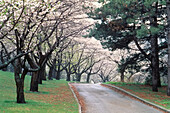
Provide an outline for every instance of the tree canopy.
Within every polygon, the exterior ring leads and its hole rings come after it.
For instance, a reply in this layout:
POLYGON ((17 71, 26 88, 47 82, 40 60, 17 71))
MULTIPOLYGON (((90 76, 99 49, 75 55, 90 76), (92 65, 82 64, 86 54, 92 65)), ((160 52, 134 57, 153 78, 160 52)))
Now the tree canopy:
MULTIPOLYGON (((137 57, 146 61, 150 62, 150 65, 152 77, 152 86, 153 86, 152 90, 154 91, 158 91, 157 86, 161 86, 160 79, 160 73, 159 69, 160 69, 159 59, 164 57, 167 52, 166 50, 167 46, 166 30, 167 28, 166 4, 166 0, 99 0, 98 2, 103 5, 101 7, 94 9, 92 7, 88 7, 92 10, 88 13, 89 17, 98 20, 98 21, 93 28, 89 30, 89 37, 95 37, 98 41, 99 39, 104 48, 107 48, 112 51, 118 49, 125 49, 130 50, 134 49, 132 45, 130 44, 134 43, 138 49, 139 53, 143 55, 143 57, 137 57), (162 54, 163 56, 159 55, 162 54), (142 58, 145 57, 145 59, 142 58)), ((135 57, 136 53, 129 53, 131 54, 135 57)), ((136 65, 137 63, 138 59, 137 61, 136 59, 136 65)), ((127 62, 130 60, 126 60, 127 62)))

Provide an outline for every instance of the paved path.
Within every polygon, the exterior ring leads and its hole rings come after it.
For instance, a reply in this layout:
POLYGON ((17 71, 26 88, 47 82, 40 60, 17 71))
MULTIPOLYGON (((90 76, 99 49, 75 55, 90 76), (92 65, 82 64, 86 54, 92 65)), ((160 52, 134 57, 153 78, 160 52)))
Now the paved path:
POLYGON ((120 94, 108 88, 106 88, 98 84, 73 84, 77 89, 80 95, 84 97, 86 105, 86 113, 161 113, 161 112, 153 108, 142 103, 132 99, 126 96, 120 94))

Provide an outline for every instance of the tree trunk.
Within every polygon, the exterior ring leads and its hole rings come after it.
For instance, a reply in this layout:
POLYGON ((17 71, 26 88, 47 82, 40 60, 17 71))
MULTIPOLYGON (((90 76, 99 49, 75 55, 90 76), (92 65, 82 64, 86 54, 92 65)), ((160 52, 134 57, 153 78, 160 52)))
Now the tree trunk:
POLYGON ((46 80, 46 74, 45 70, 46 64, 44 64, 38 72, 38 83, 41 84, 42 84, 42 80, 46 80))
MULTIPOLYGON (((153 84, 152 89, 155 93, 156 91, 157 93, 158 89, 157 87, 161 87, 160 75, 159 70, 159 57, 158 53, 159 55, 158 44, 158 36, 157 34, 153 36, 151 34, 151 60, 152 76, 152 83, 153 81, 152 86, 153 84)), ((153 23, 151 20, 151 25, 152 23, 154 27, 158 27, 157 15, 158 13, 158 2, 156 2, 155 5, 155 15, 153 17, 153 23)))
POLYGON ((70 78, 71 74, 70 73, 67 69, 67 67, 65 70, 67 74, 67 78, 66 81, 70 81, 71 79, 70 78))
POLYGON ((41 75, 42 80, 46 81, 47 80, 46 77, 47 76, 46 69, 46 65, 45 63, 42 69, 43 69, 42 77, 41 75))
POLYGON ((61 60, 62 59, 58 58, 58 62, 57 71, 56 79, 59 80, 60 80, 61 72, 61 68, 60 70, 61 66, 61 60))
POLYGON ((54 71, 53 66, 51 66, 49 71, 48 78, 50 80, 52 80, 53 72, 54 71))
POLYGON ((41 69, 38 71, 38 84, 42 84, 42 73, 44 73, 40 71, 41 69))
POLYGON ((124 82, 124 71, 122 71, 121 74, 121 82, 124 82))
POLYGON ((108 82, 109 80, 109 76, 110 75, 106 76, 105 81, 108 82))
POLYGON ((40 57, 39 64, 38 64, 40 67, 40 69, 37 74, 38 74, 38 83, 41 84, 42 84, 42 80, 46 80, 45 74, 46 60, 47 60, 45 55, 40 55, 40 57))
POLYGON ((56 61, 56 58, 54 58, 52 65, 50 68, 48 79, 51 80, 53 79, 51 78, 55 76, 56 61))
POLYGON ((81 74, 77 74, 76 77, 76 81, 80 82, 81 80, 81 74))
MULTIPOLYGON (((15 82, 16 80, 17 94, 17 103, 27 103, 25 102, 24 91, 24 81, 22 80, 16 79, 15 82)), ((15 77, 18 77, 20 75, 17 73, 15 73, 15 77)))
POLYGON ((151 48, 151 65, 152 73, 152 77, 153 83, 155 80, 155 86, 157 84, 157 87, 161 87, 161 83, 159 69, 159 57, 158 53, 159 55, 158 46, 158 40, 157 36, 150 39, 152 40, 151 43, 152 43, 151 46, 152 50, 151 48), (157 83, 156 82, 157 79, 157 83))
MULTIPOLYGON (((32 72, 31 80, 30 87, 30 91, 37 92, 38 92, 38 71, 34 71, 36 72, 32 72)), ((28 55, 26 55, 27 60, 28 62, 31 67, 31 68, 36 69, 38 68, 37 64, 32 60, 34 59, 30 59, 32 58, 28 55)))
POLYGON ((103 80, 104 84, 106 81, 105 77, 103 80))
MULTIPOLYGON (((4 64, 5 62, 3 55, 3 50, 1 50, 0 55, 1 63, 4 64)), ((7 67, 6 67, 1 70, 3 71, 7 71, 7 67)))
MULTIPOLYGON (((156 63, 157 64, 153 65, 153 68, 155 68, 156 72, 153 72, 156 74, 157 78, 157 83, 158 81, 157 86, 160 87, 161 87, 160 75, 159 70, 159 54, 158 56, 159 52, 158 49, 159 51, 158 40, 158 35, 157 34, 155 35, 153 40, 156 40, 154 41, 153 42, 153 47, 151 43, 151 48, 154 47, 155 47, 155 49, 154 48, 152 52, 154 53, 152 54, 156 54, 152 56, 156 57, 153 59, 152 58, 152 62, 154 59, 156 63), (154 51, 155 50, 155 52, 154 51)), ((155 5, 155 13, 154 18, 153 16, 154 22, 153 23, 154 27, 158 27, 158 22, 157 18, 158 12, 158 2, 156 2, 155 5)))
MULTIPOLYGON (((158 87, 159 87, 163 86, 161 84, 161 79, 159 71, 158 70, 158 87)), ((159 70, 159 66, 158 69, 159 70)), ((158 65, 159 65, 159 64, 158 63, 158 65)))
POLYGON ((37 92, 38 92, 38 70, 37 72, 33 72, 32 74, 30 87, 30 91, 37 92))
POLYGON ((60 76, 61 76, 60 70, 57 70, 56 76, 56 80, 60 80, 60 76))
POLYGON ((70 74, 67 74, 67 78, 66 81, 70 81, 71 79, 70 78, 70 74))
POLYGON ((159 64, 158 49, 158 42, 157 37, 153 36, 151 36, 151 61, 152 75, 152 91, 157 92, 158 92, 158 82, 159 68, 159 64))
POLYGON ((168 38, 167 36, 168 40, 168 82, 167 91, 167 95, 170 96, 170 0, 167 0, 167 8, 168 22, 168 38))
POLYGON ((87 78, 86 82, 89 83, 90 78, 90 74, 87 74, 87 78))
POLYGON ((24 83, 25 75, 27 74, 27 70, 24 69, 23 73, 22 74, 20 78, 20 68, 17 67, 20 67, 19 60, 18 61, 17 59, 16 64, 14 67, 15 71, 14 75, 15 74, 16 89, 17 95, 17 103, 27 103, 25 102, 24 91, 24 83))

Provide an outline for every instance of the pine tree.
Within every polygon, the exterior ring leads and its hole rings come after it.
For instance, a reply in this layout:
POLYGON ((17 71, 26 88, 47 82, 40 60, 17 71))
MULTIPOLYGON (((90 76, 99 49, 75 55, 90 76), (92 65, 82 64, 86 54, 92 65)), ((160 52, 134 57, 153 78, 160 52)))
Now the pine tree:
POLYGON ((90 34, 89 35, 90 37, 94 37, 99 40, 100 40, 103 46, 104 47, 110 49, 108 50, 123 49, 128 49, 132 48, 128 45, 134 41, 136 45, 143 56, 151 63, 152 75, 152 86, 153 84, 152 90, 156 92, 158 91, 158 86, 161 86, 159 70, 159 49, 162 48, 160 49, 166 48, 165 44, 165 37, 166 37, 165 32, 166 25, 165 22, 166 17, 162 16, 166 14, 165 10, 166 8, 166 1, 162 0, 107 0, 99 0, 99 3, 103 3, 102 7, 96 9, 96 10, 89 13, 88 12, 89 16, 95 19, 101 20, 101 23, 96 23, 95 27, 94 28, 90 30, 90 34), (158 46, 158 40, 162 40, 160 39, 164 39, 164 40, 160 41, 158 46))
POLYGON ((167 0, 167 9, 168 23, 168 84, 167 91, 167 95, 170 96, 170 0, 167 0))

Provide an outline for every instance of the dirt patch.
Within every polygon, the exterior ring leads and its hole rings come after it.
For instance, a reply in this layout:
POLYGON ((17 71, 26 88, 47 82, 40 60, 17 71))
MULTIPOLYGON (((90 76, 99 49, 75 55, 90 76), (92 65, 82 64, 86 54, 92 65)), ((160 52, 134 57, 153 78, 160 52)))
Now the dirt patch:
POLYGON ((80 95, 76 88, 74 88, 76 87, 71 84, 70 85, 71 87, 76 95, 76 96, 78 99, 79 103, 81 107, 82 113, 85 113, 86 109, 86 107, 85 102, 83 97, 81 96, 80 95))
MULTIPOLYGON (((127 96, 135 100, 140 101, 141 102, 148 105, 164 113, 168 113, 168 112, 163 111, 154 106, 152 106, 152 105, 148 104, 124 92, 110 86, 104 85, 104 84, 101 84, 103 86, 113 90, 123 95, 127 96)), ((119 87, 129 92, 132 92, 133 91, 125 88, 119 87)), ((142 98, 142 97, 145 97, 144 94, 140 93, 141 96, 138 97, 141 97, 142 98)), ((137 93, 133 93, 133 94, 137 94, 137 93)), ((149 98, 152 98, 152 97, 149 97, 149 98)), ((118 86, 117 86, 118 87, 118 86)), ((138 96, 138 95, 137 95, 138 96)))

